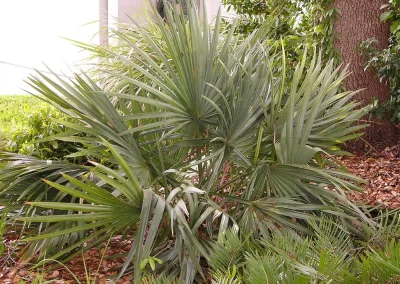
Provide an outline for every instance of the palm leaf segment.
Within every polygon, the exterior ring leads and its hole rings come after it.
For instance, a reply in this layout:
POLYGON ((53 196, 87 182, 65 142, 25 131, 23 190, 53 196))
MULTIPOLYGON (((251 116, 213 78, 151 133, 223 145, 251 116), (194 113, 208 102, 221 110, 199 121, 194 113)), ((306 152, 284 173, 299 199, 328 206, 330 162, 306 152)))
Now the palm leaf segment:
MULTIPOLYGON (((146 27, 134 26, 128 31, 113 31, 120 44, 107 50, 87 45, 83 46, 105 57, 99 73, 103 79, 97 82, 85 75, 76 75, 74 80, 66 81, 54 74, 55 79, 38 72, 27 81, 39 93, 39 97, 80 121, 63 123, 80 135, 59 134, 56 139, 81 143, 86 146, 72 156, 83 155, 105 160, 111 167, 100 164, 77 169, 75 174, 45 165, 40 161, 30 161, 46 169, 45 181, 28 188, 34 194, 26 198, 34 208, 47 208, 41 212, 29 211, 22 221, 43 223, 39 235, 27 239, 33 241, 26 254, 32 255, 52 243, 48 250, 53 256, 70 258, 83 243, 90 243, 87 249, 118 233, 134 234, 135 241, 124 268, 134 259, 136 280, 140 279, 140 263, 152 254, 163 261, 164 272, 177 275, 188 281, 194 279, 196 270, 200 271, 199 256, 206 256, 205 244, 200 239, 204 236, 223 235, 230 224, 237 225, 245 233, 268 235, 282 227, 309 233, 309 228, 305 220, 318 217, 317 210, 332 214, 349 223, 362 213, 346 199, 344 190, 359 190, 347 180, 361 181, 348 174, 326 169, 323 162, 317 166, 313 159, 321 160, 320 153, 333 154, 340 149, 335 144, 354 138, 352 123, 364 114, 364 109, 356 110, 357 103, 348 102, 354 93, 339 93, 339 85, 347 73, 334 69, 331 61, 325 68, 316 55, 305 72, 306 53, 296 68, 292 82, 286 82, 285 68, 277 68, 277 62, 285 63, 285 58, 266 45, 271 24, 267 23, 244 40, 234 35, 234 25, 228 32, 221 28, 221 14, 217 16, 214 27, 208 27, 206 13, 200 19, 194 6, 189 2, 187 18, 170 8, 166 9, 167 24, 158 16, 146 27), (67 202, 64 198, 47 199, 38 193, 43 186, 55 189, 62 197, 69 196, 67 202), (175 243, 169 246, 171 237, 175 243), (337 191, 328 191, 329 186, 337 191)), ((1 182, 10 179, 5 166, 0 173, 1 182)), ((9 194, 15 187, 11 184, 3 188, 2 196, 9 194)), ((26 170, 22 169, 11 178, 27 177, 26 170)), ((20 157, 6 156, 8 160, 16 162, 20 157)))

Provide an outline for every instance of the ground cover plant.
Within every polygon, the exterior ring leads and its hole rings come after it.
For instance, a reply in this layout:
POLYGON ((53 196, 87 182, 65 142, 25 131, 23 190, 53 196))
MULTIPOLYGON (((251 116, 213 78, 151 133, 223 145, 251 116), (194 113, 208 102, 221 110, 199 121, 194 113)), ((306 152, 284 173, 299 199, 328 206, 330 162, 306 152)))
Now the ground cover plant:
MULTIPOLYGON (((333 157, 341 152, 338 144, 360 136, 353 133, 365 126, 352 124, 367 112, 351 99, 355 92, 340 92, 340 84, 347 75, 346 68, 333 68, 333 61, 322 63, 318 51, 307 62, 307 51, 297 64, 290 80, 286 80, 285 50, 278 53, 267 44, 273 20, 265 23, 246 38, 235 36, 235 25, 221 31, 221 16, 217 17, 214 27, 208 27, 206 14, 201 18, 190 4, 186 16, 173 9, 166 8, 166 20, 154 14, 155 21, 145 27, 133 26, 126 30, 113 31, 120 44, 107 50, 92 46, 85 46, 104 58, 94 77, 76 74, 74 80, 66 80, 54 74, 55 80, 39 71, 27 80, 38 97, 72 118, 61 123, 73 131, 57 134, 56 140, 81 143, 80 149, 66 157, 91 157, 98 160, 83 165, 62 161, 41 160, 33 157, 7 153, 1 153, 0 198, 17 223, 29 229, 29 234, 21 240, 27 244, 21 256, 26 262, 55 259, 65 262, 118 236, 133 243, 117 276, 133 273, 133 282, 189 283, 207 281, 210 271, 217 282, 228 276, 220 272, 227 268, 233 281, 240 281, 244 277, 257 277, 259 272, 270 264, 268 257, 275 251, 276 265, 281 264, 282 272, 270 274, 289 284, 292 276, 301 282, 341 280, 335 276, 354 273, 355 279, 363 279, 356 268, 350 270, 338 262, 351 254, 346 251, 369 246, 387 263, 392 261, 380 255, 380 249, 385 253, 388 238, 398 238, 400 225, 397 213, 376 213, 355 205, 347 197, 346 192, 360 191, 361 179, 346 172, 333 157), (254 243, 237 262, 218 262, 219 257, 233 254, 225 246, 244 247, 246 242, 254 243), (327 247, 326 240, 328 236, 333 248, 322 255, 318 254, 327 247), (293 265, 301 269, 298 275, 288 273, 293 265), (295 260, 289 263, 284 254, 295 260), (259 257, 264 261, 253 266, 259 257), (325 231, 317 229, 327 223, 325 231)), ((371 254, 365 253, 366 264, 371 254)))
POLYGON ((375 235, 378 242, 355 246, 351 237, 346 230, 328 218, 323 218, 322 220, 311 224, 317 234, 312 238, 285 233, 273 235, 270 239, 253 240, 248 238, 239 237, 237 232, 228 231, 226 235, 216 243, 211 253, 211 265, 214 278, 213 283, 396 283, 400 280, 399 259, 399 243, 394 239, 385 240, 381 238, 396 232, 392 231, 393 227, 387 226, 383 235, 375 235), (382 244, 377 244, 383 240, 382 244))

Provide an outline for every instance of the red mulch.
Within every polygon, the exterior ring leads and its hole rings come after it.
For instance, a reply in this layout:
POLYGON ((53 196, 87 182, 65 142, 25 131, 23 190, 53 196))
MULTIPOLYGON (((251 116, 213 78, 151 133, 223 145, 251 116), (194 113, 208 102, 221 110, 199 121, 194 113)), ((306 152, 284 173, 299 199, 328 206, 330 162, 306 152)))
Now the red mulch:
MULTIPOLYGON (((387 148, 380 152, 375 152, 371 151, 365 154, 359 154, 352 157, 339 157, 338 159, 347 167, 350 172, 359 176, 366 180, 366 184, 362 186, 365 190, 365 194, 357 193, 353 193, 349 196, 353 201, 358 202, 366 203, 370 205, 377 205, 388 208, 400 208, 400 145, 392 148, 387 148)), ((124 257, 111 257, 117 255, 127 253, 131 246, 130 242, 119 240, 117 236, 116 238, 112 239, 107 250, 105 250, 105 245, 101 246, 99 252, 98 248, 93 248, 84 254, 84 260, 80 256, 66 264, 66 265, 77 278, 83 283, 87 283, 86 278, 86 271, 87 271, 92 279, 97 275, 96 283, 113 283, 105 278, 116 274, 124 261, 124 257), (102 253, 106 253, 103 261, 100 263, 102 253), (84 261, 86 265, 86 270, 85 269, 84 261)), ((37 277, 43 277, 47 280, 51 280, 51 283, 76 283, 74 276, 63 267, 53 271, 43 273, 28 271, 29 265, 22 265, 18 263, 17 256, 19 249, 17 245, 18 236, 14 234, 9 234, 4 236, 8 251, 0 260, 0 283, 30 283, 37 277)), ((133 283, 128 275, 117 282, 122 284, 133 283)))
POLYGON ((361 186, 365 189, 365 194, 357 193, 352 193, 349 198, 355 202, 366 203, 373 206, 378 206, 388 208, 400 208, 400 145, 390 148, 386 148, 380 152, 369 152, 365 154, 359 154, 352 157, 340 157, 339 159, 346 167, 352 173, 363 178, 367 183, 361 186))
MULTIPOLYGON (((4 236, 8 251, 4 257, 0 259, 0 283, 8 284, 15 283, 30 283, 43 277, 42 281, 34 283, 42 283, 43 280, 51 281, 50 283, 58 284, 77 283, 74 277, 78 278, 81 283, 97 283, 101 284, 114 283, 106 278, 116 276, 125 260, 123 256, 127 254, 131 247, 131 241, 121 241, 119 237, 113 237, 106 249, 106 244, 102 244, 99 248, 93 248, 76 258, 66 263, 65 267, 60 266, 51 271, 41 272, 28 270, 30 265, 25 265, 18 263, 17 258, 19 248, 17 244, 17 236, 14 234, 4 236), (86 281, 87 275, 92 281, 86 281), (66 266, 70 271, 65 268, 66 266)), ((127 284, 132 283, 131 276, 124 276, 115 283, 122 284, 127 284)))

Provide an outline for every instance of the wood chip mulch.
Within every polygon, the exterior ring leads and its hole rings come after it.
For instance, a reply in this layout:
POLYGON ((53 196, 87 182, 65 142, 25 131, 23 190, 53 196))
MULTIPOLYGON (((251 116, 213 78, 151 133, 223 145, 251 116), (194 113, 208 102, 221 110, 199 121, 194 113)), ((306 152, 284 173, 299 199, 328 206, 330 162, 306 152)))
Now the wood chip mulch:
POLYGON ((106 248, 106 244, 102 244, 98 247, 92 248, 83 254, 68 262, 63 266, 59 266, 54 269, 43 272, 39 270, 33 271, 29 269, 30 265, 18 263, 18 252, 22 249, 18 245, 18 237, 14 234, 5 234, 5 242, 8 250, 4 256, 0 259, 0 283, 5 284, 44 283, 61 284, 90 283, 108 284, 109 283, 126 284, 133 283, 131 279, 131 275, 125 276, 117 281, 108 279, 117 275, 125 260, 124 256, 128 253, 131 247, 131 241, 120 240, 120 236, 114 237, 106 248))
POLYGON ((400 145, 390 148, 386 148, 380 152, 369 152, 365 154, 360 154, 350 157, 340 157, 339 159, 347 168, 350 172, 362 178, 366 181, 366 184, 361 186, 366 190, 363 194, 359 193, 353 193, 349 196, 351 200, 358 203, 366 203, 372 206, 378 206, 386 208, 400 208, 400 145))

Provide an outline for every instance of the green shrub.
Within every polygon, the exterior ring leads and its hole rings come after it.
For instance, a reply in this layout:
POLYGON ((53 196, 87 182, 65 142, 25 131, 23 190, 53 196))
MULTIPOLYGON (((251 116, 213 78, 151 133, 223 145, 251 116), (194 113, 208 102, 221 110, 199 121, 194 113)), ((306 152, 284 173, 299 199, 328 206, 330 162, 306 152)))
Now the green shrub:
POLYGON ((13 131, 19 130, 26 127, 26 117, 31 114, 43 108, 50 107, 50 105, 43 102, 37 98, 29 95, 0 95, 0 126, 1 124, 0 132, 2 132, 5 137, 9 137, 10 133, 13 131))
POLYGON ((77 144, 69 142, 65 142, 54 139, 47 141, 44 139, 51 136, 65 132, 69 129, 63 125, 63 121, 73 121, 68 115, 62 113, 52 106, 32 96, 19 95, 15 96, 0 96, 0 119, 2 127, 1 138, 1 146, 4 151, 28 155, 42 159, 62 159, 67 155, 76 151, 77 144))
POLYGON ((72 143, 60 141, 53 139, 46 142, 37 142, 52 136, 69 130, 62 124, 62 119, 63 120, 68 121, 68 117, 51 107, 46 107, 27 116, 25 119, 26 126, 19 130, 11 132, 11 137, 6 146, 6 151, 37 157, 41 159, 62 159, 67 155, 76 151, 76 146, 72 143), (58 122, 53 119, 61 120, 61 122, 58 122))
POLYGON ((388 84, 389 83, 391 95, 390 100, 382 102, 375 99, 372 102, 372 106, 373 114, 380 118, 388 114, 391 116, 391 122, 400 122, 400 78, 398 75, 400 71, 400 56, 399 54, 400 46, 397 42, 390 47, 381 51, 374 46, 378 42, 373 38, 362 42, 359 46, 359 51, 361 55, 365 57, 366 61, 365 65, 365 69, 375 70, 380 80, 388 84))

